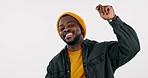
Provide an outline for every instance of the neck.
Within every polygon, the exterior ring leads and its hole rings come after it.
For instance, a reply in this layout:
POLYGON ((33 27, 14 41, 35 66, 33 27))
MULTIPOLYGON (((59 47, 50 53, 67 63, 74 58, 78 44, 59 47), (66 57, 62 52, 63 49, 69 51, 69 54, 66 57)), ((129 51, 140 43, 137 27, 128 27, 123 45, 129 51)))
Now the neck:
POLYGON ((83 39, 80 40, 80 41, 73 45, 68 45, 67 43, 67 46, 68 50, 73 51, 74 51, 78 50, 82 48, 83 39))

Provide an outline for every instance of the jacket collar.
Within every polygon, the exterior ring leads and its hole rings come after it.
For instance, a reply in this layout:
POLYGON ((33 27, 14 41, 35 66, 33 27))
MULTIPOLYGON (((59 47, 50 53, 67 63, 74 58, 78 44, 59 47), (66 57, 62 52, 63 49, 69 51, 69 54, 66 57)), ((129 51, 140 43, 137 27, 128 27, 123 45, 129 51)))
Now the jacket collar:
MULTIPOLYGON (((87 39, 85 39, 83 43, 84 47, 86 45, 87 46, 91 46, 92 43, 91 40, 87 39)), ((67 52, 67 45, 61 50, 64 51, 66 50, 67 52)))

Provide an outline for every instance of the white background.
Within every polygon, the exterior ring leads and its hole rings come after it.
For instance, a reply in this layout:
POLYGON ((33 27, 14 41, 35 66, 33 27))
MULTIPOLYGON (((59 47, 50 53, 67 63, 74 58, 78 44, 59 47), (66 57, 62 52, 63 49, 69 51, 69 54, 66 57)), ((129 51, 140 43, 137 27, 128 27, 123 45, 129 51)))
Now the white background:
POLYGON ((148 7, 146 0, 90 0, 35 0, 0 0, 0 78, 44 78, 46 74, 46 69, 49 62, 65 45, 58 35, 56 28, 56 21, 60 14, 66 11, 71 11, 81 16, 84 20, 87 26, 87 33, 86 38, 96 40, 99 42, 106 41, 117 40, 115 35, 112 30, 112 27, 108 23, 108 22, 101 19, 98 13, 94 8, 100 3, 103 5, 112 5, 114 8, 116 13, 121 19, 134 28, 138 35, 141 45, 141 49, 139 53, 129 62, 123 66, 118 69, 115 74, 115 78, 148 78, 147 72, 148 70, 148 50, 147 46, 148 42, 148 36, 145 34, 148 34, 147 26, 148 20, 148 9, 145 7, 148 7))

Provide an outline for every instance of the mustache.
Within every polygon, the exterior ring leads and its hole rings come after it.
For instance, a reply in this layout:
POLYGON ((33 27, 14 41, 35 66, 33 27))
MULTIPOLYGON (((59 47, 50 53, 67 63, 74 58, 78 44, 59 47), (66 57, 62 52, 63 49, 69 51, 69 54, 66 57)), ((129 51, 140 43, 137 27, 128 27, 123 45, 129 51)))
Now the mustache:
POLYGON ((64 38, 68 33, 73 33, 74 35, 74 31, 72 30, 68 30, 64 32, 63 34, 64 38))

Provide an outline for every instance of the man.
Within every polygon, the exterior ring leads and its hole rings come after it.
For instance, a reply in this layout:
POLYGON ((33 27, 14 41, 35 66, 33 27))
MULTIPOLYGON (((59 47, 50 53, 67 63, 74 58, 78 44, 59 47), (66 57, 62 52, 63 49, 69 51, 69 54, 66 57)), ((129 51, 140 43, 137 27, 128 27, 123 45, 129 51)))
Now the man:
POLYGON ((131 27, 126 24, 116 15, 112 6, 106 6, 98 5, 96 8, 100 15, 103 19, 108 21, 109 23, 113 28, 115 34, 116 34, 118 41, 102 42, 101 43, 87 39, 83 40, 86 34, 86 29, 85 24, 82 18, 75 14, 71 12, 66 12, 59 17, 57 24, 57 29, 60 36, 67 45, 66 45, 64 49, 62 49, 60 53, 53 58, 50 62, 47 68, 47 74, 45 78, 114 78, 114 73, 116 69, 126 63, 134 57, 140 49, 139 41, 135 32, 131 27))

